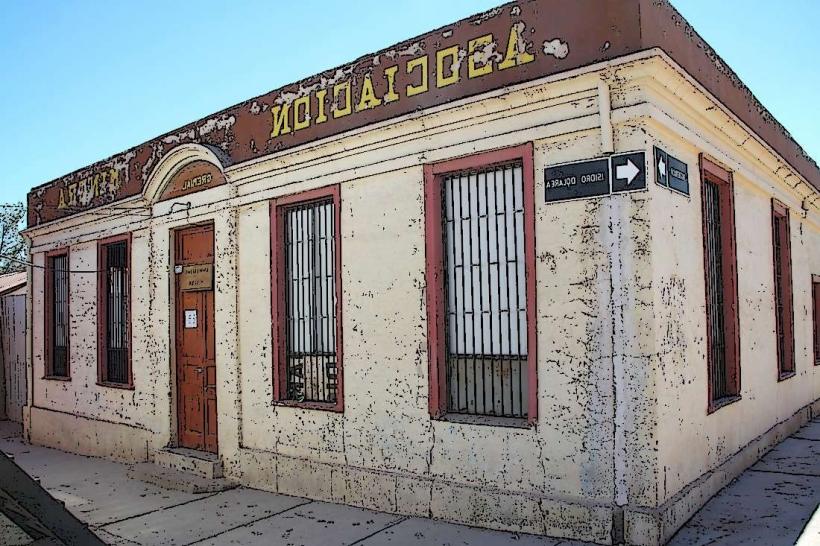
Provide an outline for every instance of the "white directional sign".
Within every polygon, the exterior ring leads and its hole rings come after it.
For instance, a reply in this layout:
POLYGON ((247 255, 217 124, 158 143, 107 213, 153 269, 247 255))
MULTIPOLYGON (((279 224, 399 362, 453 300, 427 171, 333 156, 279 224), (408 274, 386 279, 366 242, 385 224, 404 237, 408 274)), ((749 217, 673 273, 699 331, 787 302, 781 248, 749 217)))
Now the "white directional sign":
POLYGON ((615 193, 641 190, 646 188, 646 165, 645 154, 641 152, 615 155, 611 157, 612 170, 613 174, 612 179, 612 192, 615 193))
POLYGON ((658 162, 658 170, 660 175, 659 179, 663 182, 663 185, 668 186, 667 177, 668 179, 666 160, 665 162, 664 156, 660 156, 658 162))
POLYGON ((628 159, 626 165, 622 165, 617 167, 616 172, 616 179, 622 180, 626 180, 627 186, 630 185, 635 178, 641 171, 635 165, 632 161, 628 159))

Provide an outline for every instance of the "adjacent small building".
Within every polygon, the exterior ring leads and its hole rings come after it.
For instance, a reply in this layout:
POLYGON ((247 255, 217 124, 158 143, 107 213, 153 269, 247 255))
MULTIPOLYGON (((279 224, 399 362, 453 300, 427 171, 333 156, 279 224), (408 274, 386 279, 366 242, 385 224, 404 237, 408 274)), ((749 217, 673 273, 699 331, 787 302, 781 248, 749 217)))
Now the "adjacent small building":
POLYGON ((507 4, 224 110, 30 191, 27 237, 31 244, 29 394, 24 413, 26 435, 34 443, 125 461, 199 465, 206 460, 230 479, 257 488, 409 515, 612 544, 661 545, 712 495, 777 442, 820 411, 818 308, 820 277, 820 169, 666 0, 536 0, 507 4))
POLYGON ((27 400, 27 359, 26 351, 27 329, 26 295, 27 273, 24 271, 0 275, 0 419, 6 419, 18 423, 22 423, 23 409, 27 400))

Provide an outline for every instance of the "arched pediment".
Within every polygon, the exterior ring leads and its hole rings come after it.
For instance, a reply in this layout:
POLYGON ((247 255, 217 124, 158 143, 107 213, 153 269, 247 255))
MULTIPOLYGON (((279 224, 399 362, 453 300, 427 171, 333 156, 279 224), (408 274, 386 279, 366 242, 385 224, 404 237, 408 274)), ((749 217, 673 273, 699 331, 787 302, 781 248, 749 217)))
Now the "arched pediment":
POLYGON ((176 198, 222 185, 228 183, 225 177, 223 163, 215 152, 209 147, 197 144, 184 144, 176 147, 164 155, 152 172, 147 182, 142 196, 147 202, 152 204, 157 202, 176 198))

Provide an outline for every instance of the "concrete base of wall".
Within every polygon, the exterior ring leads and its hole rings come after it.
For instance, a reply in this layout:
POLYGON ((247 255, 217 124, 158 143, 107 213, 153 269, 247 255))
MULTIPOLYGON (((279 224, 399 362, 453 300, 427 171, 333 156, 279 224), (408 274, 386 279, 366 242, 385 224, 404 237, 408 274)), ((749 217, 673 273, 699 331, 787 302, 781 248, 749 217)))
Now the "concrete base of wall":
POLYGON ((657 509, 649 509, 625 507, 625 537, 628 544, 636 546, 658 546, 664 544, 701 508, 716 494, 744 471, 759 460, 770 450, 812 419, 820 415, 820 399, 802 408, 788 419, 776 425, 750 442, 720 466, 702 475, 657 509))
MULTIPOLYGON (((473 526, 588 541, 606 545, 611 545, 615 511, 612 506, 546 497, 535 494, 464 485, 441 479, 319 462, 241 448, 224 461, 226 477, 246 486, 284 494, 411 516, 426 517, 473 526)), ((775 446, 810 420, 820 415, 820 398, 756 438, 718 467, 702 475, 657 509, 624 506, 624 534, 626 543, 635 546, 658 546, 664 544, 711 498, 775 446)), ((105 458, 131 463, 148 461, 152 433, 142 429, 33 407, 25 414, 30 442, 78 454, 105 458)))
POLYGON ((131 463, 148 461, 148 444, 153 435, 150 431, 125 425, 92 419, 31 406, 27 425, 28 439, 33 444, 49 447, 76 454, 105 458, 121 462, 131 463))
POLYGON ((274 492, 318 500, 345 504, 384 512, 435 519, 478 527, 584 540, 606 545, 612 543, 611 532, 613 521, 612 506, 587 504, 517 492, 463 485, 440 479, 316 462, 241 448, 234 459, 225 462, 226 476, 248 486, 274 492))

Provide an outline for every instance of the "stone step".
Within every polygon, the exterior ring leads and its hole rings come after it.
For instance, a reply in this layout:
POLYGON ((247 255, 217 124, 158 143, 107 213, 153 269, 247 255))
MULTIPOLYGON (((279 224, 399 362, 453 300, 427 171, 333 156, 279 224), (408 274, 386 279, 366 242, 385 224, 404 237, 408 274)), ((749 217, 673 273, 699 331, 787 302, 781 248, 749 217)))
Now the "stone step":
POLYGON ((129 466, 128 477, 164 488, 191 493, 210 493, 224 491, 238 487, 238 484, 225 478, 217 478, 211 479, 195 474, 165 467, 148 462, 129 466))
POLYGON ((154 463, 159 466, 188 473, 193 474, 209 479, 223 478, 223 470, 221 461, 218 455, 184 448, 168 448, 156 452, 154 456, 154 463))

